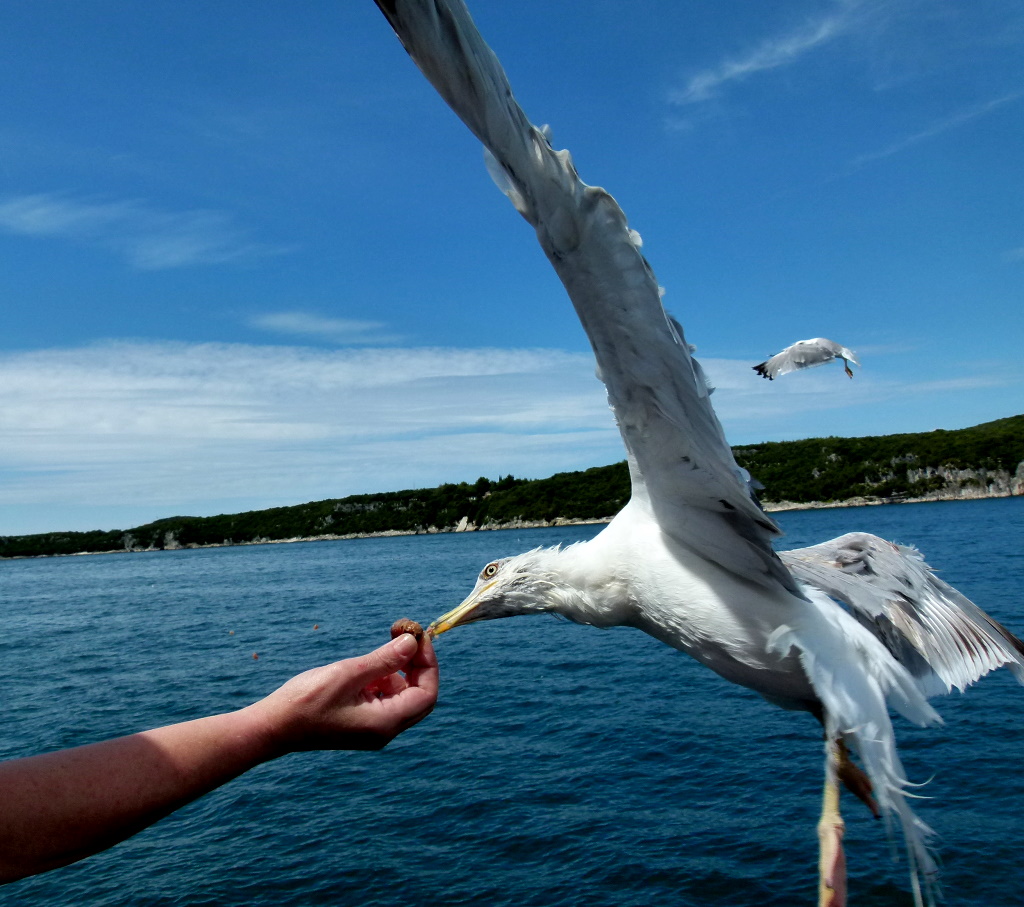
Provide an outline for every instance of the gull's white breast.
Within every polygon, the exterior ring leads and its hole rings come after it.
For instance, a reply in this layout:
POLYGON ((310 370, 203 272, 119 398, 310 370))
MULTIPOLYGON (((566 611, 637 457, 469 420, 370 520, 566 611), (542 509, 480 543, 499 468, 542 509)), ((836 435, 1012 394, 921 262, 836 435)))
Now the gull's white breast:
POLYGON ((698 555, 663 532, 641 503, 633 501, 594 539, 578 548, 577 582, 586 588, 586 597, 594 604, 594 611, 585 622, 600 625, 627 625, 636 627, 663 642, 690 655, 731 682, 747 686, 770 699, 791 706, 811 705, 818 700, 795 654, 783 655, 768 650, 768 639, 775 630, 798 621, 810 604, 779 587, 773 590, 747 580, 698 555))

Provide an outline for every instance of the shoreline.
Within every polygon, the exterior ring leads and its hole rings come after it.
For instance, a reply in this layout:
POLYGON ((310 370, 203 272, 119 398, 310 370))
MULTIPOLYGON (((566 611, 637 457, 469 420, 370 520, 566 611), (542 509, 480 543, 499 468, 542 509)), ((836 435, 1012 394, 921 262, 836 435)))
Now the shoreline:
MULTIPOLYGON (((515 520, 500 524, 492 523, 477 527, 464 518, 458 525, 450 528, 429 527, 424 530, 388 530, 366 533, 324 534, 276 539, 262 538, 241 542, 174 545, 161 548, 125 548, 95 551, 0 557, 0 561, 8 560, 71 557, 166 551, 195 550, 199 549, 362 539, 512 530, 519 529, 555 528, 561 526, 592 525, 608 524, 610 518, 595 519, 515 520)), ((841 501, 815 502, 762 502, 765 513, 772 513, 802 510, 820 510, 878 506, 885 505, 996 499, 1022 496, 1002 492, 949 495, 932 495, 895 500, 878 498, 857 497, 841 501)))
POLYGON ((951 494, 936 493, 917 497, 908 497, 897 500, 872 497, 856 497, 842 501, 818 502, 793 502, 787 501, 761 503, 763 508, 768 513, 796 510, 827 509, 835 509, 853 507, 866 507, 893 504, 906 504, 996 499, 1022 496, 1024 493, 1000 492, 987 492, 951 494))

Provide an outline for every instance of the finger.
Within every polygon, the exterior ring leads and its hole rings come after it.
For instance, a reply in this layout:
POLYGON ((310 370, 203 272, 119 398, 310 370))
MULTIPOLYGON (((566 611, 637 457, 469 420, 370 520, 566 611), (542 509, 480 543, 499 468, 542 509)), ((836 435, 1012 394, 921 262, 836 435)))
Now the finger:
POLYGON ((387 706, 389 710, 394 710, 400 727, 405 729, 417 723, 429 714, 436 704, 436 695, 432 695, 423 688, 410 686, 396 696, 386 700, 382 700, 381 704, 387 706))
POLYGON ((403 669, 417 652, 417 646, 415 638, 409 634, 403 634, 362 657, 354 659, 355 667, 353 678, 361 688, 374 681, 403 669))
POLYGON ((428 634, 424 633, 419 642, 419 646, 415 654, 410 663, 410 667, 437 667, 438 664, 435 650, 431 638, 428 634))
POLYGON ((365 689, 369 692, 378 693, 389 696, 399 693, 409 685, 402 674, 396 672, 371 682, 365 689))
POLYGON ((428 695, 432 701, 436 701, 439 688, 439 669, 435 651, 430 638, 424 635, 416 656, 410 664, 406 671, 406 679, 410 687, 418 688, 428 695))

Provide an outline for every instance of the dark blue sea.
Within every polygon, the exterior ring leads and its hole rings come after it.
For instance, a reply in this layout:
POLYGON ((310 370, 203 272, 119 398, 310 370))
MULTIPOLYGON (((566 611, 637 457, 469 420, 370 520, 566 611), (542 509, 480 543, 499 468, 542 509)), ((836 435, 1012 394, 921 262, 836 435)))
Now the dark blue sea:
MULTIPOLYGON (((559 907, 651 905, 814 905, 817 819, 823 760, 819 728, 809 716, 783 712, 634 630, 599 631, 539 616, 480 624, 453 631, 437 641, 442 670, 442 697, 433 715, 379 753, 296 754, 260 767, 101 856, 0 889, 0 903, 35 905, 492 905, 559 907)), ((588 538, 601 527, 572 527, 0 562, 0 758, 24 756, 244 706, 303 669, 365 651, 385 641, 393 619, 407 615, 425 623, 462 599, 487 559, 537 546, 588 538)), ((897 724, 909 777, 924 783, 920 812, 938 833, 947 905, 1022 904, 1024 692, 1004 670, 937 704, 947 724, 927 731, 897 724)), ((919 547, 942 576, 1011 628, 1024 633, 1024 498, 783 513, 787 547, 809 544, 858 528, 919 547)), ((885 832, 859 803, 847 802, 847 850, 854 906, 911 904, 906 872, 885 832)))

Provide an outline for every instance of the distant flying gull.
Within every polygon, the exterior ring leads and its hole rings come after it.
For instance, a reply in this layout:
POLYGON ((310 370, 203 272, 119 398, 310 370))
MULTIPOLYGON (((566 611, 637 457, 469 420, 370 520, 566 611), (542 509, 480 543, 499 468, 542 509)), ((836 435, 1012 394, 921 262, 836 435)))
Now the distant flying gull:
POLYGON ((631 500, 594 539, 563 548, 538 549, 486 564, 467 600, 432 624, 434 636, 465 623, 550 611, 584 625, 637 627, 784 708, 808 711, 821 720, 826 732, 826 786, 821 833, 820 904, 844 903, 842 821, 837 811, 839 780, 875 808, 899 821, 906 841, 915 903, 933 902, 935 863, 925 842, 930 831, 912 812, 887 706, 920 726, 940 722, 927 697, 965 686, 1004 664, 1024 683, 1024 644, 932 573, 916 551, 861 532, 778 556, 771 543, 781 532, 752 495, 749 476, 736 463, 709 399, 709 386, 678 325, 662 308, 660 288, 621 209, 606 191, 582 183, 567 151, 554 151, 544 131, 532 126, 515 101, 500 64, 479 35, 461 0, 376 0, 415 62, 491 154, 501 188, 529 223, 566 288, 590 340, 627 451, 632 487, 631 500), (848 758, 847 747, 861 760, 867 776, 848 758))
POLYGON ((765 361, 753 367, 756 372, 769 380, 801 369, 818 366, 837 358, 841 359, 847 376, 852 379, 853 373, 848 363, 860 364, 851 350, 827 338, 815 338, 798 341, 765 361))

